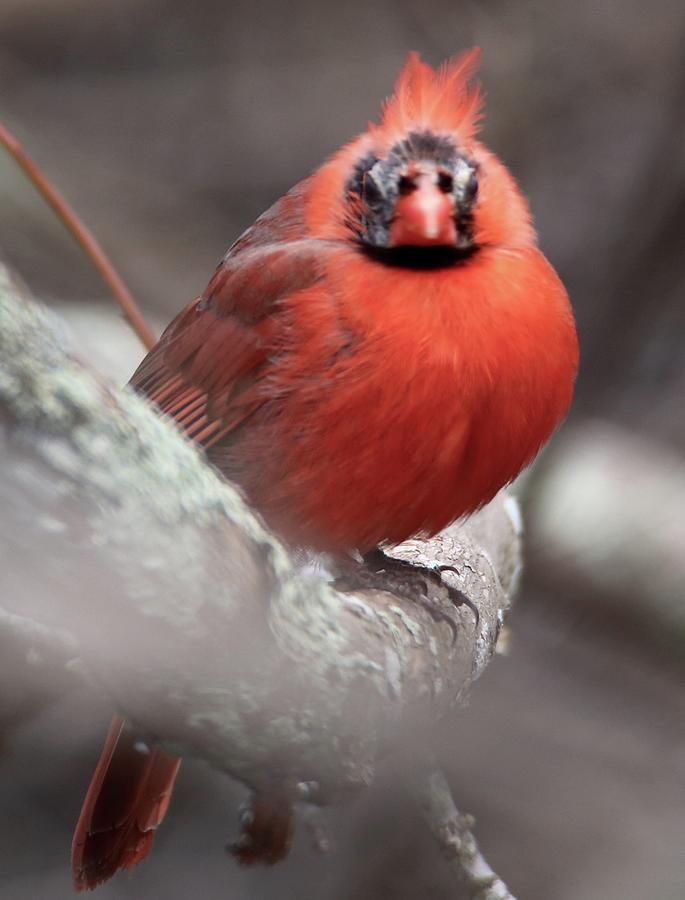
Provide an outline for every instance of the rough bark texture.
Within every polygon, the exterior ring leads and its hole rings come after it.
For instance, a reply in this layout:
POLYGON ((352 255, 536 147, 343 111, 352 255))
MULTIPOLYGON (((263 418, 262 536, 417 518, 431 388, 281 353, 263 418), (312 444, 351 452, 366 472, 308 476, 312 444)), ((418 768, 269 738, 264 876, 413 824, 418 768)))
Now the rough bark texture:
POLYGON ((27 671, 45 665, 46 679, 86 679, 97 684, 145 731, 171 748, 201 757, 256 788, 277 778, 310 783, 309 799, 324 801, 370 780, 376 760, 396 737, 428 727, 465 694, 492 654, 518 568, 518 521, 513 501, 502 496, 475 517, 428 542, 410 541, 393 552, 412 562, 455 566, 459 573, 449 575, 479 611, 479 620, 467 606, 453 607, 441 586, 428 585, 428 609, 408 598, 395 577, 369 575, 361 565, 345 570, 345 592, 321 574, 336 568, 305 565, 270 534, 233 488, 206 465, 202 455, 136 395, 105 385, 66 351, 49 315, 32 303, 2 270, 0 277, 0 437, 3 459, 0 475, 3 639, 23 648, 27 671))

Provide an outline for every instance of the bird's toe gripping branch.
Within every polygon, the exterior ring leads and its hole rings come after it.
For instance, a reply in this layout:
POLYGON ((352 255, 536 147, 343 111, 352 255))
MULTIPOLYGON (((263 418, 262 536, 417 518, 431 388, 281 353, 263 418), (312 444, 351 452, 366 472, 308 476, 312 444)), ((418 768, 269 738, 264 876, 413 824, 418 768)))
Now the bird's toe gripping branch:
POLYGON ((258 864, 273 865, 287 856, 290 849, 294 827, 294 793, 287 784, 279 784, 253 793, 241 811, 240 820, 241 831, 237 841, 228 843, 226 850, 242 864, 248 866, 258 864))
POLYGON ((451 630, 453 643, 456 641, 459 618, 454 616, 454 610, 466 605, 473 613, 478 627, 480 619, 479 611, 475 604, 460 590, 446 581, 443 577, 444 572, 459 574, 455 566, 438 564, 434 565, 423 565, 390 555, 378 547, 363 556, 363 561, 368 570, 382 579, 386 590, 389 582, 397 593, 417 602, 431 617, 437 623, 446 623, 451 630))

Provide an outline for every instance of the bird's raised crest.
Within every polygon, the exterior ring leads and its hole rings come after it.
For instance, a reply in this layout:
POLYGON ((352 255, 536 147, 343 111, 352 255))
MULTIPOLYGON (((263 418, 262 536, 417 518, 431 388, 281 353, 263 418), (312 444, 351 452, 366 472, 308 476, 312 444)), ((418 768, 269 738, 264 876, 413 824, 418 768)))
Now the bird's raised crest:
POLYGON ((447 132, 457 133, 462 141, 469 142, 478 130, 483 104, 483 97, 479 85, 471 83, 473 76, 478 67, 481 53, 479 48, 474 48, 455 57, 436 70, 422 60, 417 52, 411 52, 395 84, 394 93, 385 104, 380 125, 371 126, 376 136, 385 135, 392 141, 409 130, 424 129, 440 133, 447 132))

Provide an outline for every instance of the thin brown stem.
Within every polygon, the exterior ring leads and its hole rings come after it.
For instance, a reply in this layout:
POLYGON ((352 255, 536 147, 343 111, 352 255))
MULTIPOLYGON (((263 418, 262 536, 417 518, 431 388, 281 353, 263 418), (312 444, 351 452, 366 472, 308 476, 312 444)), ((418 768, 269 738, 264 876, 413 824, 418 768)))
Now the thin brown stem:
POLYGON ((0 143, 5 147, 75 239, 96 268, 114 296, 124 315, 145 347, 149 350, 156 342, 155 335, 146 321, 133 297, 116 271, 99 243, 91 232, 12 133, 0 121, 0 143))

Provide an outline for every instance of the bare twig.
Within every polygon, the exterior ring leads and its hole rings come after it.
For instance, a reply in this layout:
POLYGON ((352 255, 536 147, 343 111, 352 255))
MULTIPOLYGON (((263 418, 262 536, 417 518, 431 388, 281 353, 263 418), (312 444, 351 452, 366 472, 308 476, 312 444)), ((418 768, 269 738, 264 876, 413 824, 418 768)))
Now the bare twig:
POLYGON ((424 818, 451 868, 466 887, 472 900, 516 900, 508 888, 491 868, 483 856, 472 832, 474 821, 473 816, 461 814, 455 804, 448 784, 442 772, 433 768, 424 772, 417 782, 417 795, 424 818))
POLYGON ((117 272, 98 241, 18 140, 1 121, 0 123, 0 142, 11 155, 72 235, 103 278, 126 318, 145 347, 149 350, 156 342, 155 336, 140 310, 134 298, 117 272))

